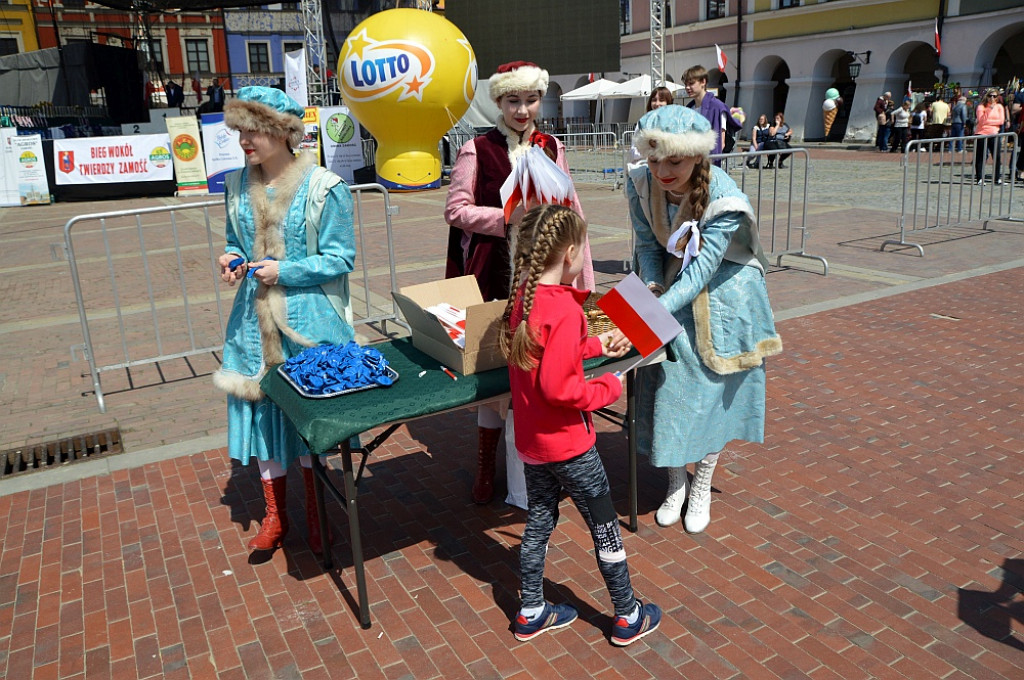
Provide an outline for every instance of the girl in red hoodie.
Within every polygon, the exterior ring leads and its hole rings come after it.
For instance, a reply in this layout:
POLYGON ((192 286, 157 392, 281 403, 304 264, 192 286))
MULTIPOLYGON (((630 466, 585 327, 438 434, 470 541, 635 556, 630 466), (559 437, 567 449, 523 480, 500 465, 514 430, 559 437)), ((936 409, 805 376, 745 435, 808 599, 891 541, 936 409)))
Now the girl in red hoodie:
POLYGON ((629 343, 618 330, 589 338, 582 304, 588 294, 569 285, 583 268, 586 224, 574 210, 560 205, 543 205, 528 211, 519 227, 514 254, 516 292, 510 297, 502 323, 502 348, 509 362, 516 446, 524 465, 529 510, 520 552, 522 607, 514 619, 515 637, 524 642, 543 632, 566 626, 578 617, 572 605, 550 605, 543 599, 543 573, 548 541, 558 518, 558 507, 562 491, 567 492, 587 523, 593 537, 599 569, 611 596, 615 614, 611 643, 624 647, 657 629, 662 613, 656 605, 635 600, 607 476, 595 445, 596 438, 590 412, 615 402, 622 392, 622 379, 610 373, 589 381, 584 380, 582 360, 602 355, 619 358, 629 350, 629 343))

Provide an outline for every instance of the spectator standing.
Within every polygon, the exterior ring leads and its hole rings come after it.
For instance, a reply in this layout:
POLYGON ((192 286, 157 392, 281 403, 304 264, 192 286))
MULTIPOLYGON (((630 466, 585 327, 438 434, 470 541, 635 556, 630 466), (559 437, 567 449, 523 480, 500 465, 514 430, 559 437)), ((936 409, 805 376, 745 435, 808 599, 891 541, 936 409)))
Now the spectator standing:
POLYGON ((876 116, 877 129, 876 138, 876 145, 879 151, 886 151, 888 144, 891 122, 889 119, 891 108, 891 93, 887 91, 877 98, 874 107, 874 112, 876 116))
POLYGON ((911 99, 905 98, 901 107, 893 111, 893 127, 891 140, 892 144, 890 150, 891 153, 902 153, 909 139, 909 131, 911 116, 911 99))
MULTIPOLYGON (((707 96, 707 88, 708 72, 703 66, 697 65, 689 69, 683 74, 683 78, 687 95, 693 98, 693 102, 687 106, 695 109, 710 123, 715 135, 715 147, 711 150, 712 155, 721 153, 725 147, 725 137, 730 116, 728 107, 715 96, 707 96)), ((715 161, 714 165, 720 165, 720 161, 715 161)))
MULTIPOLYGON (((911 140, 920 140, 924 139, 928 114, 927 106, 924 102, 920 102, 914 109, 911 119, 910 132, 911 140)), ((924 146, 917 146, 918 151, 924 150, 924 146)))
POLYGON ((984 168, 986 161, 990 155, 993 159, 994 165, 993 178, 996 185, 1002 184, 1001 175, 1001 138, 995 136, 1002 132, 1006 119, 1005 107, 998 100, 998 92, 994 89, 990 89, 986 94, 984 100, 976 109, 976 119, 975 134, 987 136, 986 139, 975 141, 975 180, 978 185, 984 185, 984 168))
MULTIPOLYGON (((961 152, 965 149, 961 138, 964 136, 968 118, 967 98, 963 96, 960 96, 953 107, 950 116, 950 138, 958 138, 955 144, 955 152, 961 152)), ((953 141, 950 144, 951 153, 953 150, 953 141)))
POLYGON ((224 108, 224 101, 225 95, 224 90, 220 83, 218 78, 213 78, 210 85, 207 89, 206 94, 210 104, 210 110, 213 112, 221 112, 224 108))
POLYGON ((931 103, 928 137, 934 139, 946 138, 950 125, 950 106, 943 99, 939 98, 931 103))

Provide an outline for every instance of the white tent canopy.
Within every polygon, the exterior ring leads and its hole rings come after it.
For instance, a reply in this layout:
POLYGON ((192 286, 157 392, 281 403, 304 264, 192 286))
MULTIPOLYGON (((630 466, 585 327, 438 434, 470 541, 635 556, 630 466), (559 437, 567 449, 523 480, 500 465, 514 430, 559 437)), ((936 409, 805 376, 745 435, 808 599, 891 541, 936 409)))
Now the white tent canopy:
MULTIPOLYGON (((622 98, 645 97, 649 96, 652 91, 652 80, 650 76, 645 74, 619 84, 604 94, 602 98, 611 99, 622 98)), ((683 86, 666 81, 665 86, 674 94, 681 90, 686 90, 683 86)))
POLYGON ((605 98, 605 93, 617 87, 619 85, 613 81, 602 78, 593 82, 565 93, 560 96, 561 100, 568 100, 572 101, 583 100, 599 100, 605 98))

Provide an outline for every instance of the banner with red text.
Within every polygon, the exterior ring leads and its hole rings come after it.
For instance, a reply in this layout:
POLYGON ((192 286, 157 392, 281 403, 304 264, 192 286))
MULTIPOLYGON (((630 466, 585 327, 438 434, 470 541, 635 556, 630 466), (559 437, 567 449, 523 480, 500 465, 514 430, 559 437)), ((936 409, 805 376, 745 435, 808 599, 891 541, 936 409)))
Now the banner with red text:
POLYGON ((54 139, 53 156, 56 185, 128 182, 164 181, 173 180, 173 167, 169 136, 165 134, 60 139, 54 139))

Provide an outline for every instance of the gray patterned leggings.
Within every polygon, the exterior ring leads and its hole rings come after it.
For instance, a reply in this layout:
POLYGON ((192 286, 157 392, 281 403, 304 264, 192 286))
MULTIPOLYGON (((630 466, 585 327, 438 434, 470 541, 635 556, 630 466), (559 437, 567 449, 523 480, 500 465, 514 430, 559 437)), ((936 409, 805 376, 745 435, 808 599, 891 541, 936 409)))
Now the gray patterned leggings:
POLYGON ((525 464, 525 472, 528 500, 528 516, 522 540, 520 557, 522 602, 523 607, 543 607, 543 574, 548 542, 559 516, 558 507, 562 490, 566 490, 589 527, 594 541, 598 566, 611 596, 615 614, 621 616, 631 614, 636 605, 617 516, 612 503, 608 478, 595 446, 586 452, 566 461, 537 465, 525 464))

